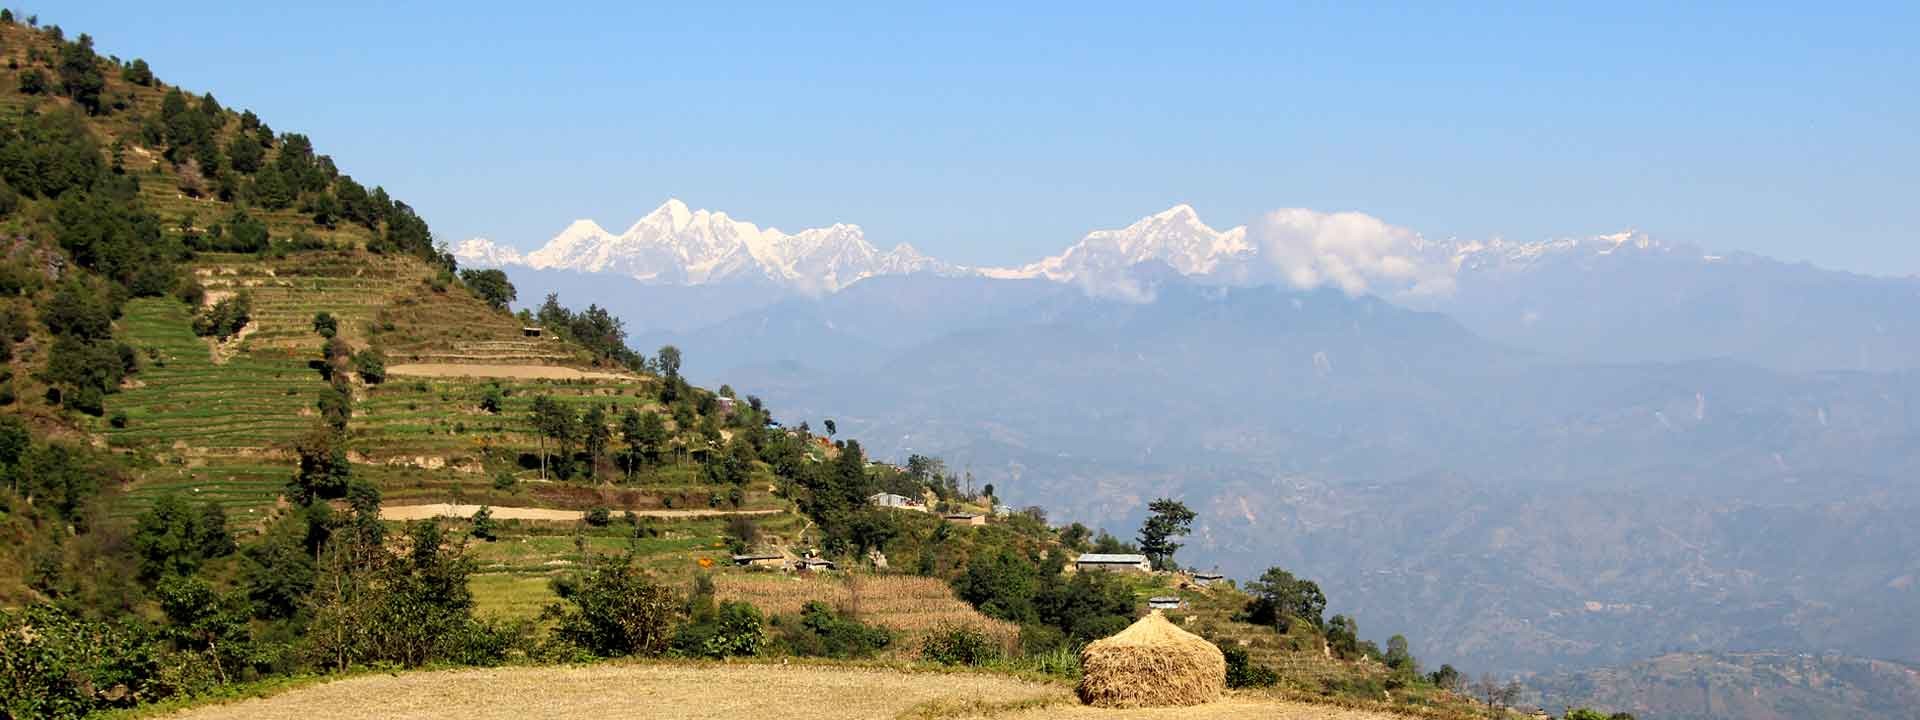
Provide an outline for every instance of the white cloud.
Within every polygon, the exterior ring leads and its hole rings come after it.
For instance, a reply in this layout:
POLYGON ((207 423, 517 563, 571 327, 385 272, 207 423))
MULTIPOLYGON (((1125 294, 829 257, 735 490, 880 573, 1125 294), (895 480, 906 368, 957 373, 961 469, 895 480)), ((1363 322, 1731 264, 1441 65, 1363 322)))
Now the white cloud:
POLYGON ((1248 237, 1283 280, 1300 289, 1331 284, 1350 294, 1375 293, 1445 294, 1453 290, 1453 270, 1450 262, 1428 255, 1424 239, 1418 233, 1359 212, 1325 213, 1307 209, 1291 208, 1268 212, 1249 226, 1248 237))

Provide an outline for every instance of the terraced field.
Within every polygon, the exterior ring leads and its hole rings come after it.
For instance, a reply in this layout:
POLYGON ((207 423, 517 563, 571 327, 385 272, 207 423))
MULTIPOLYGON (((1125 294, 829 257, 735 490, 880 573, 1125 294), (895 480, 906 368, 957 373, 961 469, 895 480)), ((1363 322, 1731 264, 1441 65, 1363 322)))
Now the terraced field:
MULTIPOLYGON (((155 461, 120 512, 137 512, 161 493, 182 492, 214 498, 237 509, 269 507, 292 471, 291 442, 315 423, 314 404, 324 385, 308 362, 317 358, 323 341, 312 329, 312 317, 324 311, 339 320, 339 336, 355 348, 380 347, 391 359, 536 367, 589 367, 578 350, 558 340, 522 337, 520 322, 455 288, 433 289, 429 272, 414 259, 322 250, 271 258, 205 253, 194 267, 211 300, 245 292, 252 299, 252 321, 241 338, 215 347, 190 331, 194 309, 172 299, 139 299, 130 303, 120 323, 125 338, 147 357, 136 385, 109 399, 109 411, 126 414, 125 426, 104 429, 111 444, 146 451, 155 461)), ((629 408, 658 409, 646 379, 622 375, 570 381, 395 377, 387 384, 357 386, 350 441, 355 462, 368 466, 361 474, 404 496, 444 498, 468 482, 503 472, 530 476, 520 460, 539 446, 522 421, 534 395, 548 395, 581 411, 589 402, 604 406, 614 418, 629 408), (482 396, 497 390, 504 400, 498 414, 479 409, 482 396)), ((616 504, 620 507, 655 507, 708 502, 697 467, 654 472, 660 497, 616 504)), ((606 502, 563 491, 546 498, 575 509, 606 502)))
POLYGON ((145 449, 159 462, 117 511, 135 514, 160 494, 179 492, 216 500, 231 509, 270 506, 292 472, 285 451, 295 437, 313 424, 312 409, 316 394, 323 386, 316 373, 291 356, 242 354, 221 365, 214 362, 208 342, 195 336, 190 329, 191 309, 171 298, 143 298, 130 301, 120 322, 127 341, 143 354, 144 365, 136 385, 108 398, 109 412, 126 414, 125 428, 107 427, 105 434, 113 446, 145 449))

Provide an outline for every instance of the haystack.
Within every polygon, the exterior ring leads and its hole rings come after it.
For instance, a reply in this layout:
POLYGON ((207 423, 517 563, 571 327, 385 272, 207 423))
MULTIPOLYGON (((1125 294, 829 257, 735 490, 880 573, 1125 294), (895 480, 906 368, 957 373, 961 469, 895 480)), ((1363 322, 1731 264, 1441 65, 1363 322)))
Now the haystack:
POLYGON ((1198 705, 1217 699, 1224 689, 1225 661, 1222 652, 1210 642, 1178 628, 1155 611, 1114 636, 1091 643, 1081 653, 1082 678, 1077 691, 1082 702, 1099 707, 1124 708, 1198 705))

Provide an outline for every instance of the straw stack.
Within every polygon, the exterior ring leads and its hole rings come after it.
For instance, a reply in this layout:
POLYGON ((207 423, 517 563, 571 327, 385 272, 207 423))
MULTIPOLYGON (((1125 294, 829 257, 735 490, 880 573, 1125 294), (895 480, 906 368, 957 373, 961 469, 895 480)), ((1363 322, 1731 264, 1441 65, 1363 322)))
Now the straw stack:
POLYGON ((1225 662, 1222 652, 1210 642, 1176 627, 1156 611, 1113 636, 1090 644, 1081 652, 1082 679, 1077 692, 1083 703, 1100 707, 1125 708, 1199 705, 1217 699, 1225 687, 1225 662))

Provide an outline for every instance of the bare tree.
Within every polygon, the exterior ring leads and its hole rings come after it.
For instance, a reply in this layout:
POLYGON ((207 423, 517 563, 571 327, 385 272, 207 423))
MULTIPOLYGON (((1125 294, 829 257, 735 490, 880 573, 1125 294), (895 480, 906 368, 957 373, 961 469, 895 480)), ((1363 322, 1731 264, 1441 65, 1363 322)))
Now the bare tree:
POLYGON ((1477 682, 1473 683, 1472 688, 1473 692, 1481 698, 1484 703, 1490 710, 1494 708, 1502 688, 1490 672, 1483 672, 1477 682))
POLYGON ((1519 699, 1523 690, 1522 686, 1518 679, 1510 680, 1510 681, 1498 691, 1498 699, 1502 707, 1512 707, 1519 699))

